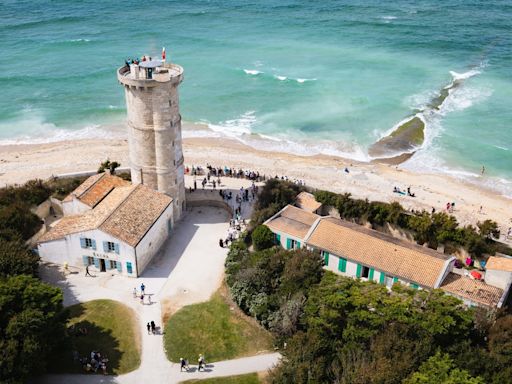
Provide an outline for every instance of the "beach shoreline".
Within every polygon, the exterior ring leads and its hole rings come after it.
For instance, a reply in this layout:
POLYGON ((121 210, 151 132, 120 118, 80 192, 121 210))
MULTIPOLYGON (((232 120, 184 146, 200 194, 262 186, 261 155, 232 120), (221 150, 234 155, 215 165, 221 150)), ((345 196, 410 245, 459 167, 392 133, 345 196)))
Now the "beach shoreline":
MULTIPOLYGON (((431 211, 433 207, 438 211, 443 211, 447 202, 454 203, 456 208, 454 214, 462 225, 471 224, 488 219, 496 220, 503 233, 512 225, 512 200, 484 187, 456 179, 448 175, 430 174, 420 174, 405 170, 396 165, 376 163, 365 163, 328 155, 316 155, 306 156, 256 149, 233 138, 219 137, 184 137, 183 142, 183 150, 186 166, 201 165, 225 166, 253 170, 270 177, 285 175, 292 180, 297 179, 304 180, 307 186, 342 193, 350 193, 357 198, 367 198, 371 201, 398 202, 408 209, 431 211), (395 185, 403 190, 409 187, 416 197, 403 196, 392 192, 395 185)), ((118 161, 124 166, 128 166, 128 144, 126 139, 83 139, 39 144, 24 144, 0 146, 0 186, 19 184, 34 178, 46 179, 54 175, 95 170, 101 162, 107 159, 118 161)))

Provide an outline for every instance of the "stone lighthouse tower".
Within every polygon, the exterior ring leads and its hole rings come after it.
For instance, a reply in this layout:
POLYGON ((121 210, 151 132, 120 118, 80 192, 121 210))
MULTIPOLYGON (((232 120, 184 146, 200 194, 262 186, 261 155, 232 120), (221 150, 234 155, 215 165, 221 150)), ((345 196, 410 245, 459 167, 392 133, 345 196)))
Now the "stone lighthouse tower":
POLYGON ((124 86, 126 99, 130 166, 132 183, 137 184, 142 183, 173 198, 174 210, 174 220, 179 220, 185 207, 184 164, 182 148, 181 119, 179 108, 178 87, 183 79, 183 67, 160 60, 150 60, 119 68, 117 74, 119 82, 124 86))

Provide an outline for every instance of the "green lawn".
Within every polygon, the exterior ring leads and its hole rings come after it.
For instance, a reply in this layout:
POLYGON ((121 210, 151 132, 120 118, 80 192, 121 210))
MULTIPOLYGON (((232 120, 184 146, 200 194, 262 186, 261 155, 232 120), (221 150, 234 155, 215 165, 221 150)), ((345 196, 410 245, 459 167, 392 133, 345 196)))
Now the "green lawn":
POLYGON ((185 307, 174 314, 169 320, 165 328, 164 343, 168 359, 177 363, 181 357, 189 360, 190 364, 196 364, 199 353, 204 354, 207 363, 256 354, 257 352, 270 350, 272 346, 272 339, 269 333, 262 328, 252 319, 242 314, 233 303, 233 311, 220 293, 217 293, 207 302, 185 307))
POLYGON ((258 376, 255 372, 250 374, 235 376, 215 378, 200 380, 189 380, 181 382, 181 384, 197 383, 212 384, 261 384, 258 376))
POLYGON ((128 307, 118 302, 109 300, 96 300, 69 307, 68 338, 62 351, 55 359, 57 365, 50 367, 51 371, 61 373, 83 373, 83 369, 80 363, 73 361, 73 350, 78 351, 80 357, 90 356, 91 351, 98 351, 109 359, 107 366, 107 374, 123 374, 137 369, 140 364, 140 332, 135 328, 139 326, 135 313, 128 307), (76 335, 80 333, 72 330, 71 326, 87 329, 87 335, 76 335))

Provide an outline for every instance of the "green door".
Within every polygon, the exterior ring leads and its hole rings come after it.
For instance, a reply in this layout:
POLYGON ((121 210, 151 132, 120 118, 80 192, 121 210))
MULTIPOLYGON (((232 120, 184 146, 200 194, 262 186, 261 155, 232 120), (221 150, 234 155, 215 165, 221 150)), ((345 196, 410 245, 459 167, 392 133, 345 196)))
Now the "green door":
POLYGON ((286 248, 287 250, 291 249, 291 244, 292 240, 288 238, 287 237, 287 241, 286 248))
POLYGON ((372 281, 373 281, 374 275, 374 269, 372 268, 370 268, 369 273, 369 280, 372 281))
POLYGON ((328 266, 329 262, 329 253, 325 251, 323 251, 324 261, 324 265, 327 266, 328 266))
POLYGON ((381 272, 379 282, 381 284, 385 284, 385 277, 386 277, 384 272, 381 272))

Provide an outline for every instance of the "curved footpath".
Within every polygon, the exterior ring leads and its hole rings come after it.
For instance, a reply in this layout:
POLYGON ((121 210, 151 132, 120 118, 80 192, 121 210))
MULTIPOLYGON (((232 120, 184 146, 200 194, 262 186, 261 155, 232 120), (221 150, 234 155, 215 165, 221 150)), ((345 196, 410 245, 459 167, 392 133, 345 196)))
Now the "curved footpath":
MULTIPOLYGON (((184 380, 236 375, 269 370, 278 362, 280 357, 279 353, 272 353, 219 362, 209 362, 206 355, 207 366, 205 372, 197 372, 193 365, 189 372, 180 372, 179 364, 171 363, 165 355, 162 331, 157 335, 148 335, 145 324, 153 319, 161 328, 162 307, 174 311, 186 305, 207 301, 222 283, 224 272, 224 263, 228 249, 218 247, 218 239, 225 237, 228 227, 226 211, 220 208, 208 207, 198 207, 189 210, 172 235, 141 277, 136 279, 104 273, 99 274, 95 277, 85 277, 82 270, 73 271, 65 276, 55 267, 47 266, 42 268, 41 275, 43 279, 59 286, 64 290, 64 305, 66 306, 97 299, 109 299, 118 301, 132 308, 137 315, 141 338, 141 366, 134 371, 120 376, 106 376, 99 374, 70 374, 46 375, 36 380, 40 383, 138 383, 178 383, 184 380), (150 294, 153 303, 142 305, 139 299, 133 297, 133 287, 139 288, 142 282, 146 285, 146 295, 150 294)), ((247 203, 242 212, 246 218, 250 213, 251 207, 247 203)), ((189 356, 190 361, 194 362, 194 357, 189 356)))

